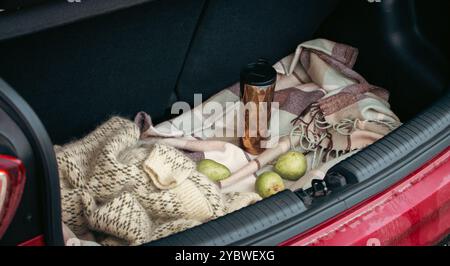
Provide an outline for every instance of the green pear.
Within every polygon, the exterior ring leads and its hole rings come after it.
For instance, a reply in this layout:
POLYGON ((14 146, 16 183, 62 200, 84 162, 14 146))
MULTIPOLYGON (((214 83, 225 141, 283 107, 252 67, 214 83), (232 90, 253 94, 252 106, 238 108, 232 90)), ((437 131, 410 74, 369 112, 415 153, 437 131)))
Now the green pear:
POLYGON ((197 165, 197 171, 203 174, 213 181, 218 182, 223 180, 231 176, 231 173, 229 169, 225 166, 215 161, 207 159, 200 161, 197 165))
POLYGON ((291 151, 279 157, 274 167, 275 172, 277 173, 284 179, 292 181, 296 181, 300 179, 300 178, 304 176, 307 170, 307 162, 306 158, 302 153, 291 151))
POLYGON ((267 198, 280 192, 284 190, 285 188, 284 183, 282 179, 277 173, 270 171, 271 172, 266 172, 260 175, 257 179, 257 180, 255 184, 255 188, 258 194, 263 198, 267 198))

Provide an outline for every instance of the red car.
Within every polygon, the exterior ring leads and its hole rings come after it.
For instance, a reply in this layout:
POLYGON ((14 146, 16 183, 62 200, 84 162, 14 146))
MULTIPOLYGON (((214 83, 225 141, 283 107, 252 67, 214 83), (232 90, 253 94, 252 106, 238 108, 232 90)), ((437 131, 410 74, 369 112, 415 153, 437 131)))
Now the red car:
POLYGON ((390 91, 392 108, 405 124, 386 137, 332 168, 323 182, 316 183, 307 191, 285 191, 239 211, 178 234, 147 244, 152 245, 363 245, 432 245, 447 244, 450 231, 450 97, 449 90, 450 34, 450 5, 448 1, 392 0, 372 1, 350 0, 245 0, 107 0, 83 1, 20 0, 0 2, 0 245, 64 245, 62 230, 59 180, 53 145, 60 145, 85 135, 112 114, 132 116, 143 109, 159 121, 166 121, 171 104, 180 100, 192 103, 194 93, 201 92, 208 97, 236 81, 241 66, 261 56, 274 63, 295 49, 297 44, 318 37, 352 45, 361 51, 355 69, 370 81, 390 91))

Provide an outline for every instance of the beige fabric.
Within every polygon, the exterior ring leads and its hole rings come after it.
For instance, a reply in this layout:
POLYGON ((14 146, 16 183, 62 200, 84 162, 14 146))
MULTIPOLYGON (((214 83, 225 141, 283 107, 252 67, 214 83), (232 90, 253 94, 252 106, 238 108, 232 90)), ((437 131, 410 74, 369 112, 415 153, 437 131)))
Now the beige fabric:
POLYGON ((186 156, 180 156, 180 152, 172 152, 171 148, 158 145, 158 149, 153 149, 146 161, 144 163, 144 171, 148 174, 155 185, 156 186, 161 189, 165 189, 174 188, 180 185, 192 172, 196 167, 195 163, 186 156))
POLYGON ((105 245, 137 245, 161 238, 224 215, 260 200, 258 194, 226 195, 221 193, 216 185, 207 178, 195 170, 195 163, 181 152, 174 148, 159 144, 144 147, 139 144, 139 130, 133 122, 119 117, 114 117, 83 139, 56 149, 57 158, 61 182, 63 221, 75 235, 80 236, 90 232, 101 233, 98 242, 105 245))

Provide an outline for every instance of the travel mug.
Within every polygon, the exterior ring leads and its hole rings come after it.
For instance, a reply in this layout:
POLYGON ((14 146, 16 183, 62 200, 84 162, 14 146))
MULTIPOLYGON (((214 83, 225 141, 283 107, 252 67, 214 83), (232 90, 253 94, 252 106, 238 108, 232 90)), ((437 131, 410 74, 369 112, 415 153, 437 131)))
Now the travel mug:
POLYGON ((265 59, 260 59, 256 62, 248 64, 241 72, 241 96, 244 107, 244 111, 245 127, 243 133, 244 135, 241 139, 241 143, 245 151, 254 155, 260 155, 265 149, 261 146, 261 142, 267 139, 270 124, 271 114, 271 107, 274 97, 277 75, 276 71, 265 59))

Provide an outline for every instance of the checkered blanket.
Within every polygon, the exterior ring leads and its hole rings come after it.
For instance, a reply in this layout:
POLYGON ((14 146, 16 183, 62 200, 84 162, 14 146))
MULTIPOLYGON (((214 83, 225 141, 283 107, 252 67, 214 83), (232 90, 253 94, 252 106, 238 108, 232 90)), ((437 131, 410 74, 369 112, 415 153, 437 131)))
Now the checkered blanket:
POLYGON ((235 122, 240 102, 240 85, 237 83, 223 90, 195 108, 157 126, 153 125, 150 116, 140 112, 136 117, 135 121, 141 131, 141 141, 151 143, 160 142, 183 150, 195 160, 207 158, 226 165, 234 174, 228 179, 220 183, 223 192, 236 191, 253 193, 256 176, 263 171, 270 170, 273 162, 283 153, 292 150, 300 151, 308 157, 308 173, 297 182, 286 182, 286 186, 293 190, 301 188, 306 189, 310 187, 312 179, 323 179, 329 168, 358 151, 378 140, 402 124, 399 119, 390 109, 388 91, 373 85, 352 69, 357 59, 358 50, 350 46, 322 39, 317 39, 300 44, 294 53, 284 58, 274 65, 278 75, 274 102, 279 106, 273 108, 270 126, 271 137, 269 142, 272 146, 259 156, 252 156, 240 148, 239 138, 232 134, 237 131, 235 122), (223 107, 217 112, 204 112, 209 102, 223 107))

